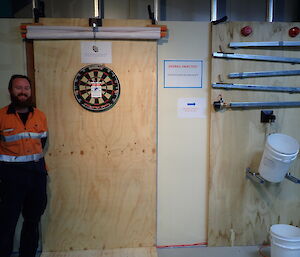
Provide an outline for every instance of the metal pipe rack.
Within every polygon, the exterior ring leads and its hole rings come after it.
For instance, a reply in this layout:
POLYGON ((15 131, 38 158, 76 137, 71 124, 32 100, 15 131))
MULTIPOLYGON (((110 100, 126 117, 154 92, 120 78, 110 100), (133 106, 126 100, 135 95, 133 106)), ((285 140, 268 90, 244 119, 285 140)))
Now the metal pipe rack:
POLYGON ((300 41, 260 41, 257 42, 230 42, 229 45, 230 48, 234 48, 249 47, 296 47, 300 46, 300 41))
POLYGON ((235 102, 225 103, 222 99, 218 101, 215 101, 213 104, 215 111, 218 111, 226 109, 255 109, 274 108, 291 108, 300 107, 300 102, 290 101, 292 102, 235 102))
POLYGON ((279 70, 277 71, 261 71, 247 72, 233 73, 229 73, 228 76, 230 78, 245 78, 260 77, 279 76, 289 76, 300 75, 300 70, 279 70))
MULTIPOLYGON (((265 184, 266 180, 258 173, 254 172, 252 172, 250 168, 246 168, 246 178, 250 179, 255 182, 261 184, 265 184)), ((296 184, 300 184, 300 179, 297 178, 290 174, 292 173, 288 172, 285 176, 285 178, 296 184)))
POLYGON ((213 83, 212 86, 212 88, 217 89, 223 89, 230 90, 228 89, 235 90, 245 90, 264 91, 279 92, 296 93, 300 93, 300 88, 298 87, 289 87, 269 86, 258 85, 242 84, 236 84, 218 83, 213 83))
POLYGON ((230 59, 234 59, 251 60, 264 61, 277 62, 290 63, 297 64, 295 63, 300 63, 300 58, 292 58, 288 57, 272 56, 258 55, 240 54, 228 53, 218 52, 214 52, 213 55, 213 57, 230 59))

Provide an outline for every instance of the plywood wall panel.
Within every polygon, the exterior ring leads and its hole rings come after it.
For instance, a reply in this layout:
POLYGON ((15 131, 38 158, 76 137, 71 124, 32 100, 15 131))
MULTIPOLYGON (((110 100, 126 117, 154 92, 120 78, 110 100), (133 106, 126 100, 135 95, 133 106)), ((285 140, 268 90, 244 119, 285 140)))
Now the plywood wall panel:
MULTIPOLYGON (((215 112, 212 108, 211 125, 209 206, 208 237, 209 246, 244 245, 260 244, 269 240, 268 233, 270 225, 277 223, 300 225, 300 204, 299 197, 300 190, 299 186, 286 180, 279 184, 267 183, 263 185, 256 184, 245 178, 245 171, 248 166, 253 171, 257 171, 264 147, 266 135, 271 132, 285 133, 300 140, 299 125, 300 108, 290 109, 273 109, 276 116, 276 122, 270 126, 260 123, 260 110, 229 110, 222 112, 215 112)), ((288 29, 299 24, 291 23, 259 23, 234 22, 216 25, 212 27, 212 52, 221 51, 235 53, 296 57, 300 58, 299 48, 280 48, 274 49, 266 48, 232 49, 228 48, 229 42, 250 41, 279 41, 298 40, 288 36, 288 29), (240 29, 249 24, 253 29, 253 33, 248 37, 241 36, 240 29)), ((232 60, 213 58, 212 63, 212 83, 218 82, 282 86, 299 86, 299 76, 243 79, 227 79, 227 73, 235 72, 300 69, 298 65, 260 61, 232 60)), ((287 101, 299 101, 299 94, 276 93, 268 92, 211 90, 211 103, 217 100, 220 93, 226 102, 287 101)), ((296 176, 300 176, 299 165, 299 157, 290 171, 296 176)))
POLYGON ((61 252, 43 252, 41 256, 42 257, 123 257, 127 256, 134 257, 157 257, 157 252, 155 247, 150 247, 146 248, 127 248, 119 249, 97 250, 87 250, 83 251, 61 252))
POLYGON ((59 251, 87 249, 146 247, 155 245, 156 180, 156 41, 112 41, 113 63, 105 64, 116 73, 121 84, 121 96, 117 103, 111 110, 100 113, 94 113, 83 109, 76 101, 73 95, 72 86, 73 80, 77 72, 86 64, 82 64, 80 58, 80 41, 34 41, 37 89, 37 105, 47 114, 50 134, 49 146, 46 157, 50 175, 49 192, 49 203, 43 229, 44 249, 50 251, 59 251))

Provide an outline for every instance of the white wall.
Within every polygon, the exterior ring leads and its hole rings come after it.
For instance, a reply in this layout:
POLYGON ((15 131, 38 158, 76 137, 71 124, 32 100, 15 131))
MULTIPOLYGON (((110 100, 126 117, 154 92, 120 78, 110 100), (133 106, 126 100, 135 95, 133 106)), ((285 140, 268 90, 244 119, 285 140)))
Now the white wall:
POLYGON ((209 93, 210 49, 210 24, 206 22, 162 22, 168 26, 169 36, 167 40, 160 40, 158 47, 158 212, 157 245, 191 244, 205 242, 207 237, 207 190, 208 150, 209 135, 208 131, 209 113, 208 97, 209 93), (164 88, 163 60, 203 60, 204 65, 203 74, 203 88, 164 88), (179 98, 191 98, 189 97, 203 98, 207 101, 206 118, 182 119, 177 117, 177 102, 179 98))
MULTIPOLYGON (((1 80, 0 85, 0 108, 10 103, 9 93, 7 88, 10 77, 14 74, 22 74, 26 75, 26 65, 25 44, 22 40, 19 27, 21 23, 27 23, 32 20, 26 19, 0 19, 0 76, 1 80)), ((16 233, 14 249, 17 252, 19 243, 20 230, 22 219, 20 219, 16 230, 16 233)))
POLYGON ((19 74, 25 74, 26 72, 24 43, 22 41, 19 27, 22 22, 29 22, 29 19, 0 19, 0 74, 1 81, 0 84, 0 107, 9 104, 10 100, 7 88, 9 80, 11 75, 18 73, 19 74))

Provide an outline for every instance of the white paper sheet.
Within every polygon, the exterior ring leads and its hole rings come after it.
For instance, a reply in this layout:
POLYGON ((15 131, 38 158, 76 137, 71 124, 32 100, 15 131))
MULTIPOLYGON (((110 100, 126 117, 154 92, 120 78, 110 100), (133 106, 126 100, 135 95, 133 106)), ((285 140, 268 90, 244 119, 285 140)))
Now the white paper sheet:
POLYGON ((204 98, 179 98, 177 108, 178 106, 178 118, 206 118, 206 107, 207 109, 206 103, 206 99, 204 98))
POLYGON ((180 60, 164 60, 164 87, 167 88, 202 88, 202 78, 203 62, 200 60, 186 60, 188 61, 180 60))
POLYGON ((87 41, 82 41, 81 44, 81 62, 84 63, 112 63, 112 44, 111 42, 107 42, 87 41))

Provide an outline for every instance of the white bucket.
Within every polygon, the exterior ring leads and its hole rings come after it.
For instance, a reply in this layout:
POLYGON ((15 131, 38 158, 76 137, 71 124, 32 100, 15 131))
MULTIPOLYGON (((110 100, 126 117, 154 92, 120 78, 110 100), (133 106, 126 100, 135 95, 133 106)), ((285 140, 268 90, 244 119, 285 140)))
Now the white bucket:
POLYGON ((299 144, 297 140, 287 135, 283 134, 270 134, 267 138, 263 154, 258 171, 261 176, 265 179, 271 182, 276 182, 274 183, 280 182, 284 179, 292 163, 296 158, 299 151, 299 144))
POLYGON ((299 257, 300 255, 300 228, 294 226, 283 224, 275 224, 277 225, 272 225, 270 230, 271 238, 271 257, 299 257))

